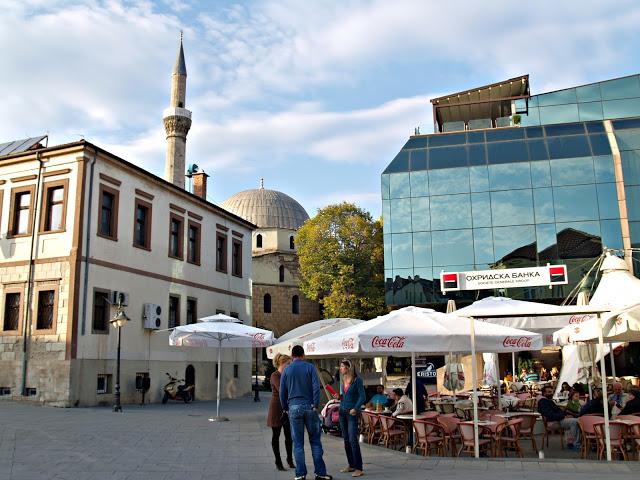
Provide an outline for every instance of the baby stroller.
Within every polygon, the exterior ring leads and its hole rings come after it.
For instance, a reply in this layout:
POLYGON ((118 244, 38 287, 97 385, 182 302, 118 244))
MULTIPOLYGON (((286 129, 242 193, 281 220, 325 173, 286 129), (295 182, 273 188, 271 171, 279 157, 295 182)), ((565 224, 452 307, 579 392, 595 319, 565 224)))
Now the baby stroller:
POLYGON ((339 415, 340 401, 335 399, 331 399, 322 410, 321 414, 322 424, 322 429, 324 433, 327 433, 332 435, 341 436, 341 433, 339 419, 339 415))

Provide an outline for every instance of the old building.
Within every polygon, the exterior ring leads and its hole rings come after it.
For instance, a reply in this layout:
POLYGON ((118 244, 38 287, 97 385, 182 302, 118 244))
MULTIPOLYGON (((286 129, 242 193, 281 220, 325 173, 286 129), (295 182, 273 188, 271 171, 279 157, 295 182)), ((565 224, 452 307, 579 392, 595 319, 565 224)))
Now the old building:
MULTIPOLYGON (((224 312, 251 324, 251 235, 255 225, 206 200, 206 173, 193 172, 194 194, 184 190, 185 148, 191 113, 186 108, 186 67, 181 43, 172 78, 171 104, 163 116, 168 139, 166 180, 85 140, 51 147, 42 147, 40 138, 0 146, 0 398, 25 399, 64 406, 112 403, 116 368, 117 330, 109 325, 119 299, 130 321, 122 328, 122 361, 121 384, 123 403, 141 400, 136 388, 136 377, 150 376, 149 401, 159 401, 168 373, 194 383, 197 399, 215 399, 217 350, 168 346, 168 327, 195 322, 198 317, 224 312)), ((250 352, 246 350, 223 350, 222 384, 225 396, 242 395, 250 390, 250 352)))

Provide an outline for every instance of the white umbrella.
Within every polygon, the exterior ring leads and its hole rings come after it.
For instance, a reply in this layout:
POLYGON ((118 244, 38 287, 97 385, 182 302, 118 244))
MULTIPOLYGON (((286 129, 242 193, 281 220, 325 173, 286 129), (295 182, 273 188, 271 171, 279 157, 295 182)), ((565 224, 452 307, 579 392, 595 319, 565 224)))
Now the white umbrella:
POLYGON ((175 327, 169 337, 169 344, 175 346, 204 347, 218 347, 217 401, 215 421, 222 421, 227 419, 219 416, 220 400, 220 379, 222 375, 221 366, 221 349, 226 348, 246 348, 267 347, 273 343, 273 335, 271 331, 253 327, 240 323, 237 319, 218 314, 214 316, 201 318, 198 323, 175 327))
POLYGON ((483 382, 485 385, 498 386, 500 385, 497 363, 498 363, 498 359, 497 354, 493 353, 482 353, 484 363, 483 372, 483 382))

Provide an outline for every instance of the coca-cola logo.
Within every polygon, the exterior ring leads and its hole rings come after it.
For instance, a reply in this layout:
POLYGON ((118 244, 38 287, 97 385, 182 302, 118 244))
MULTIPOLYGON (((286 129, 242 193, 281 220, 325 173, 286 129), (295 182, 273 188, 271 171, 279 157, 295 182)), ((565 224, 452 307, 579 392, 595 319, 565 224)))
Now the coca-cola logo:
POLYGON ((315 342, 310 342, 306 344, 306 349, 308 353, 315 352, 316 350, 316 346, 315 342))
POLYGON ((590 317, 589 315, 572 315, 569 320, 569 324, 579 324, 583 322, 587 321, 591 318, 590 317))
POLYGON ((507 336, 503 341, 503 346, 506 348, 527 348, 531 347, 532 343, 532 337, 525 336, 517 337, 513 337, 507 336))
POLYGON ((250 334, 253 339, 254 346, 255 345, 264 345, 267 343, 266 338, 266 334, 264 333, 259 333, 250 334))
POLYGON ((345 350, 353 350, 355 346, 355 339, 352 337, 348 338, 346 338, 342 340, 342 349, 345 350))
POLYGON ((406 337, 402 336, 382 337, 374 336, 370 345, 374 348, 383 348, 394 349, 403 348, 405 343, 406 337))

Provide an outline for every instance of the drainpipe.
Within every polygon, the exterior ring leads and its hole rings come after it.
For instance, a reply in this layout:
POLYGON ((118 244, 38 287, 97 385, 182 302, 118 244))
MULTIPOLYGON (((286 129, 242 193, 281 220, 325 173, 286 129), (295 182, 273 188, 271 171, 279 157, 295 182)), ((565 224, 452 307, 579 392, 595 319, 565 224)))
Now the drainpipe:
POLYGON ((40 152, 36 152, 36 160, 38 163, 37 186, 35 196, 33 203, 34 213, 32 217, 31 232, 31 239, 29 265, 26 300, 26 311, 23 326, 23 351, 22 374, 22 381, 21 390, 23 396, 27 396, 28 351, 27 343, 31 335, 31 320, 33 316, 32 299, 33 294, 34 272, 34 260, 37 255, 37 242, 38 228, 40 217, 39 201, 42 187, 42 176, 43 162, 40 152), (34 254, 34 246, 36 250, 34 254))
POLYGON ((89 265, 90 251, 91 229, 92 225, 91 221, 92 215, 92 202, 94 178, 94 171, 97 155, 97 148, 94 148, 94 154, 90 164, 89 186, 87 210, 87 215, 85 244, 86 244, 84 269, 82 310, 81 321, 81 335, 85 335, 86 323, 86 313, 88 297, 88 283, 89 265))

